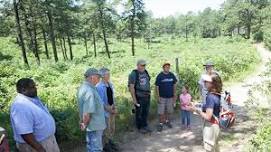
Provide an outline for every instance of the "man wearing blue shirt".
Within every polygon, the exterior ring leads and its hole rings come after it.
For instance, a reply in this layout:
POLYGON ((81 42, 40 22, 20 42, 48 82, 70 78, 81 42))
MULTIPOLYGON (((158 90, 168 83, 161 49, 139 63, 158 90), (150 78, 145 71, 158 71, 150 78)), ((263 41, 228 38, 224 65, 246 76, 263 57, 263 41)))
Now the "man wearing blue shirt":
POLYGON ((103 150, 102 138, 104 129, 106 128, 105 115, 104 106, 100 96, 99 95, 96 87, 95 86, 99 83, 100 79, 100 74, 98 70, 93 68, 89 68, 85 73, 85 80, 81 85, 78 90, 77 95, 78 104, 80 117, 80 126, 82 131, 86 131, 87 147, 87 151, 90 152, 102 152, 103 150))
POLYGON ((99 94, 103 102, 104 106, 106 123, 107 127, 105 130, 104 137, 104 152, 108 152, 108 151, 112 152, 115 151, 119 151, 118 148, 118 146, 114 143, 113 138, 114 140, 115 126, 115 117, 117 113, 117 111, 115 101, 114 90, 115 92, 113 85, 110 80, 110 70, 106 68, 101 68, 99 71, 101 75, 102 79, 96 86, 99 94))
POLYGON ((163 69, 163 71, 157 75, 155 83, 156 87, 156 91, 158 102, 158 106, 159 122, 158 131, 162 131, 163 127, 163 124, 165 124, 170 128, 172 128, 169 117, 172 112, 173 114, 173 108, 175 104, 176 100, 176 92, 177 80, 175 76, 171 71, 170 73, 170 64, 169 62, 165 62, 162 67, 163 69))
POLYGON ((18 81, 16 86, 18 94, 12 103, 10 111, 11 123, 14 134, 14 138, 16 142, 17 149, 21 152, 59 152, 59 148, 54 135, 56 129, 55 124, 55 120, 49 112, 47 108, 41 101, 37 95, 37 90, 35 82, 31 79, 27 78, 23 78, 18 81))

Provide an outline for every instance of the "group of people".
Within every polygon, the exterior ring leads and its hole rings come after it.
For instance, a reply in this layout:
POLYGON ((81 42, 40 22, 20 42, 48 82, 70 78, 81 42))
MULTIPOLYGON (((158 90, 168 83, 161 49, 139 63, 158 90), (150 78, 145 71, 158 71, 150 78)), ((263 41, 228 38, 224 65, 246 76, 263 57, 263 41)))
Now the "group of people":
MULTIPOLYGON (((86 136, 87 152, 118 151, 119 149, 113 139, 115 130, 115 117, 118 113, 116 105, 114 86, 110 80, 110 70, 106 68, 102 68, 98 70, 94 68, 89 68, 84 74, 85 79, 78 89, 77 93, 77 97, 80 121, 79 124, 81 130, 86 132, 86 136)), ((56 130, 55 121, 47 108, 40 99, 37 94, 37 88, 35 82, 29 78, 22 78, 17 82, 16 87, 18 93, 11 106, 10 112, 11 122, 17 149, 21 152, 60 152, 59 148, 54 134, 56 130)), ((219 126, 217 121, 220 111, 220 94, 222 90, 222 83, 219 75, 213 69, 213 63, 208 63, 204 66, 206 69, 199 82, 200 90, 202 97, 203 105, 201 109, 191 103, 192 97, 189 93, 189 87, 184 85, 179 97, 180 101, 180 108, 182 128, 191 129, 190 120, 190 112, 198 113, 204 120, 203 136, 204 148, 208 151, 218 151, 218 146, 219 126)), ((148 123, 148 118, 150 106, 151 92, 151 85, 150 80, 151 78, 146 69, 147 64, 145 60, 138 60, 136 69, 131 72, 128 79, 128 85, 134 107, 135 117, 135 123, 139 132, 143 134, 153 132, 148 123)), ((165 126, 172 128, 171 120, 172 114, 176 105, 177 95, 177 79, 170 69, 171 63, 165 62, 162 66, 162 71, 157 76, 155 82, 155 89, 158 105, 159 125, 158 123, 157 131, 161 132, 165 126)))

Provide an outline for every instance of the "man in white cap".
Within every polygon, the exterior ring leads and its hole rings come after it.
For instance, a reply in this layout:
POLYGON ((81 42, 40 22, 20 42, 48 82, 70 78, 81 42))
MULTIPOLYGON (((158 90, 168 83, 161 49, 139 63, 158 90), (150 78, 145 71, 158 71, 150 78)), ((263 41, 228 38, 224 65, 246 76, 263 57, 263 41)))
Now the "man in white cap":
POLYGON ((149 112, 150 104, 150 97, 151 93, 150 82, 150 77, 146 69, 145 70, 146 65, 146 61, 144 60, 138 60, 137 65, 137 69, 133 70, 129 76, 128 83, 129 88, 133 101, 134 106, 135 104, 135 108, 136 126, 137 128, 142 134, 151 132, 147 122, 149 112))
POLYGON ((175 76, 171 71, 170 73, 170 64, 169 62, 165 62, 162 67, 163 69, 164 70, 157 75, 155 83, 156 87, 156 93, 158 101, 158 105, 159 123, 158 130, 159 132, 163 130, 163 125, 165 124, 168 128, 172 128, 172 126, 170 122, 170 116, 173 112, 174 111, 174 107, 176 100, 176 94, 177 80, 175 76))
POLYGON ((214 71, 215 73, 214 66, 214 65, 212 61, 207 61, 204 65, 203 63, 204 69, 204 71, 201 76, 199 81, 198 81, 200 93, 201 97, 202 103, 205 103, 206 99, 206 94, 207 96, 208 91, 205 85, 203 77, 205 76, 206 78, 206 74, 209 75, 211 75, 214 71))
POLYGON ((100 74, 98 70, 93 68, 91 68, 86 71, 84 75, 85 77, 85 81, 83 82, 78 90, 77 95, 78 104, 80 117, 80 126, 82 131, 86 131, 87 147, 87 151, 90 152, 102 152, 103 150, 103 145, 102 140, 103 132, 106 127, 105 118, 104 106, 102 101, 95 86, 100 80, 100 74))

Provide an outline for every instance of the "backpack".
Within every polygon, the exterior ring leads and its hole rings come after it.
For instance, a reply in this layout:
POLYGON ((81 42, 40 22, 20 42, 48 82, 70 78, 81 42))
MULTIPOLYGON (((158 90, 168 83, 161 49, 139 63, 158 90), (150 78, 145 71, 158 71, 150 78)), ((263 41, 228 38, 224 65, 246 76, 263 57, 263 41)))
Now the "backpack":
POLYGON ((225 91, 225 93, 221 95, 220 104, 221 102, 221 112, 219 118, 217 118, 214 114, 213 116, 219 124, 220 128, 225 129, 227 129, 233 126, 235 122, 236 116, 235 112, 233 110, 233 106, 231 102, 231 97, 230 92, 225 91))
MULTIPOLYGON (((132 71, 135 72, 136 76, 136 80, 134 85, 135 89, 135 90, 139 90, 136 88, 139 83, 139 74, 138 70, 135 69, 135 70, 132 71)), ((151 78, 147 70, 145 70, 146 73, 149 80, 151 79, 151 78)))

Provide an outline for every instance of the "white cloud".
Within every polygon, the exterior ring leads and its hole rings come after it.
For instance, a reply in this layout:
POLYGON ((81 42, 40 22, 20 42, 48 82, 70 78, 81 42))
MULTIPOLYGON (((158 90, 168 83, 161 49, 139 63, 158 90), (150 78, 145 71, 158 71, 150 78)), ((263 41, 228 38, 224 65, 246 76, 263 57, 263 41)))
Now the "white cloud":
POLYGON ((184 14, 190 11, 196 12, 201 11, 208 7, 210 7, 213 9, 219 9, 224 0, 145 0, 145 6, 146 10, 149 10, 153 12, 153 16, 157 18, 172 15, 183 13, 184 14))

